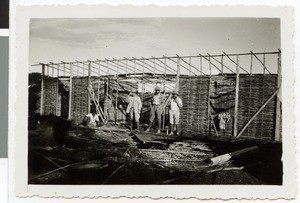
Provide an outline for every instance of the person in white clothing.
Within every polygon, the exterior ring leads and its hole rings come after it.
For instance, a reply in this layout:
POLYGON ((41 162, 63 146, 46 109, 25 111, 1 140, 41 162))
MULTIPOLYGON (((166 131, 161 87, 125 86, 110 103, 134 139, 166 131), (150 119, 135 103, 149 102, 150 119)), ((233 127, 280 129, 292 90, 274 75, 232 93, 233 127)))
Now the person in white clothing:
POLYGON ((88 126, 95 127, 99 126, 99 116, 97 115, 95 110, 93 110, 93 111, 85 116, 83 121, 83 125, 88 126))
POLYGON ((174 125, 176 126, 176 130, 178 134, 178 128, 180 116, 180 109, 183 106, 181 98, 178 95, 178 91, 174 90, 176 91, 173 91, 171 100, 170 101, 169 106, 170 108, 169 113, 171 132, 170 134, 172 135, 174 132, 174 125))
POLYGON ((134 123, 135 121, 136 126, 136 130, 139 130, 139 122, 142 105, 142 103, 137 91, 130 93, 128 97, 127 98, 128 105, 126 111, 127 114, 129 114, 132 124, 131 129, 133 129, 134 123))

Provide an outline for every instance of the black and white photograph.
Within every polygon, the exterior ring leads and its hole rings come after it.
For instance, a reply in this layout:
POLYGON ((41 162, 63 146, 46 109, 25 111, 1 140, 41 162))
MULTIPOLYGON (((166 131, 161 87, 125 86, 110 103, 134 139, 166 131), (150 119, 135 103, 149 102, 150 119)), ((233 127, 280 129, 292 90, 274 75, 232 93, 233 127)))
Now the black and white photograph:
POLYGON ((28 184, 63 185, 238 185, 283 185, 282 151, 281 68, 281 26, 279 18, 32 18, 30 22, 29 37, 28 110, 28 184))

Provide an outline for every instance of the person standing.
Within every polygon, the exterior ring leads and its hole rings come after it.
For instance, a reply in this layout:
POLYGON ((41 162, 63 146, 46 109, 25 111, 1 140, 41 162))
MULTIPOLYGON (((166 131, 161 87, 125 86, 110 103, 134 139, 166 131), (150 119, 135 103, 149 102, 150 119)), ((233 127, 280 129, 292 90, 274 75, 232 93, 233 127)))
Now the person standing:
POLYGON ((126 113, 130 115, 130 117, 132 124, 132 130, 135 122, 136 126, 136 130, 139 130, 139 122, 142 105, 142 103, 137 91, 130 93, 127 99, 128 105, 126 111, 126 113))
POLYGON ((175 125, 177 133, 178 133, 179 125, 180 113, 180 109, 183 106, 181 98, 178 95, 178 91, 174 90, 176 91, 173 91, 172 96, 170 100, 169 107, 170 107, 169 114, 171 131, 170 135, 174 134, 174 125, 175 125))
POLYGON ((148 130, 147 128, 146 132, 149 132, 152 126, 155 119, 156 118, 158 122, 158 128, 157 133, 161 133, 161 122, 162 108, 164 100, 164 96, 161 94, 160 89, 161 88, 157 87, 156 86, 155 91, 151 100, 150 106, 151 110, 150 111, 150 120, 148 130))
POLYGON ((103 110, 105 123, 107 123, 110 119, 110 115, 109 117, 110 110, 112 107, 112 100, 109 94, 107 93, 104 100, 103 107, 104 107, 103 110))

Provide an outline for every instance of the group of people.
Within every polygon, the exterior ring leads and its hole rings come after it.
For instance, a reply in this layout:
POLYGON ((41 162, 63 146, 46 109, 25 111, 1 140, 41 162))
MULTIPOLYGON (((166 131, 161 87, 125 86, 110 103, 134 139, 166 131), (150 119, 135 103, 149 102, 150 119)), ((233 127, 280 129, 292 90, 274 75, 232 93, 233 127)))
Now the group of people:
MULTIPOLYGON (((146 131, 146 133, 150 131, 154 123, 155 119, 157 120, 158 124, 158 126, 157 133, 161 133, 162 115, 164 108, 163 106, 165 102, 168 102, 166 106, 169 106, 169 119, 171 130, 171 134, 173 134, 176 128, 177 132, 179 128, 180 109, 183 106, 182 101, 179 96, 177 91, 176 90, 172 92, 172 95, 169 101, 167 101, 166 100, 165 95, 161 93, 161 89, 157 86, 153 95, 150 102, 150 108, 151 108, 150 112, 149 125, 146 131)), ((130 94, 129 93, 128 101, 128 105, 126 111, 130 116, 130 120, 132 121, 132 127, 135 122, 136 125, 136 130, 140 130, 139 127, 139 122, 142 105, 141 99, 140 98, 137 93, 138 92, 134 92, 130 94)))
MULTIPOLYGON (((151 99, 150 104, 150 108, 151 108, 150 112, 149 125, 146 132, 149 132, 153 126, 156 119, 158 124, 157 133, 161 133, 162 115, 164 110, 164 104, 169 107, 169 119, 171 131, 170 135, 179 129, 180 109, 183 105, 181 98, 180 98, 177 90, 173 91, 168 100, 161 92, 161 89, 158 87, 156 87, 151 99), (167 104, 164 103, 167 102, 167 104)), ((135 130, 140 130, 140 116, 142 108, 142 103, 137 91, 132 91, 134 92, 130 92, 126 100, 128 104, 126 109, 126 113, 130 119, 132 128, 132 130, 135 125, 135 130)), ((99 126, 99 118, 94 109, 92 112, 85 116, 84 121, 90 125, 95 126, 99 126)), ((106 107, 103 111, 107 111, 106 107)), ((103 105, 106 106, 108 105, 103 105)))

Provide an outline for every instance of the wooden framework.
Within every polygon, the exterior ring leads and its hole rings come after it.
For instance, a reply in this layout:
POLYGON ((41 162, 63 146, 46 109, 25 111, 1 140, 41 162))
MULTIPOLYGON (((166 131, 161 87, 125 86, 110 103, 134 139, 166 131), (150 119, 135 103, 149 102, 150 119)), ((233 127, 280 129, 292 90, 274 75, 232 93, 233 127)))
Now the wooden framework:
MULTIPOLYGON (((69 111, 68 118, 71 119, 72 103, 72 81, 74 77, 88 77, 89 82, 91 77, 108 78, 115 78, 118 86, 120 79, 128 78, 137 79, 142 83, 142 102, 144 99, 145 84, 157 79, 164 80, 163 87, 165 92, 170 92, 174 89, 167 89, 165 81, 169 78, 174 78, 176 81, 175 89, 179 90, 179 81, 181 76, 196 77, 201 76, 210 77, 213 75, 235 75, 236 80, 234 118, 233 136, 237 138, 241 134, 237 128, 237 120, 239 100, 239 74, 254 75, 253 68, 255 62, 261 64, 261 70, 260 74, 278 74, 277 89, 281 89, 281 50, 275 52, 262 52, 254 53, 254 52, 234 54, 223 53, 218 55, 207 54, 205 55, 200 54, 191 56, 173 56, 151 57, 112 59, 79 61, 52 63, 54 62, 36 64, 31 66, 41 66, 42 70, 41 104, 40 113, 43 114, 43 110, 44 78, 46 77, 68 78, 70 82, 69 111), (276 71, 270 71, 266 64, 268 56, 277 56, 277 65, 278 67, 276 71), (250 61, 250 66, 241 63, 240 57, 249 57, 250 61)), ((276 99, 276 115, 275 140, 280 140, 281 110, 280 100, 276 99)), ((118 114, 117 107, 117 99, 115 105, 115 121, 117 121, 118 114)), ((116 99, 118 96, 118 88, 115 93, 116 99)), ((89 94, 88 99, 90 104, 91 99, 89 94)), ((87 110, 90 111, 90 105, 87 110)), ((211 101, 208 98, 208 103, 211 101)), ((210 122, 207 124, 210 126, 210 122)), ((216 130, 214 125, 214 130, 216 130)))

